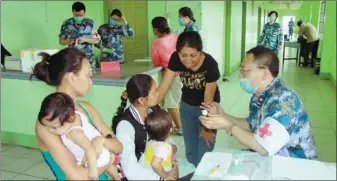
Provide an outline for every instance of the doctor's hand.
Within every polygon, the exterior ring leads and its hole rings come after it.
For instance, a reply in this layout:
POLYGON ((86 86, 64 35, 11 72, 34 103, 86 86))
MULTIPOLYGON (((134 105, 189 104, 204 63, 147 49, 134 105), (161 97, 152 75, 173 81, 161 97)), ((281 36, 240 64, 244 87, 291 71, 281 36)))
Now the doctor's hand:
POLYGON ((210 114, 207 116, 200 116, 200 118, 202 125, 209 129, 225 129, 229 127, 232 123, 223 116, 218 114, 214 115, 215 114, 210 114))
POLYGON ((199 107, 202 108, 200 109, 207 110, 208 114, 217 115, 223 115, 225 114, 223 109, 220 104, 219 104, 215 102, 214 102, 210 104, 201 103, 203 104, 199 107))

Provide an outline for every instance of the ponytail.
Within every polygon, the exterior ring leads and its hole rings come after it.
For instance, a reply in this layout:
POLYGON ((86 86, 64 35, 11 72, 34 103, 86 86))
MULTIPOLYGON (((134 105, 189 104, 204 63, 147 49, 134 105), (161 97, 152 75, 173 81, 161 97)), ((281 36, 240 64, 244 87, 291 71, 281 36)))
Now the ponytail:
POLYGON ((168 27, 167 26, 164 30, 165 33, 168 34, 171 32, 170 28, 168 27))
POLYGON ((190 17, 190 21, 191 20, 195 23, 197 21, 193 18, 195 17, 190 17))
POLYGON ((48 67, 50 62, 49 61, 51 57, 48 53, 42 52, 38 54, 38 55, 42 57, 42 61, 36 64, 33 69, 33 73, 30 77, 30 79, 31 81, 33 76, 34 76, 38 79, 42 81, 47 83, 48 85, 52 85, 49 74, 48 67))
POLYGON ((127 104, 127 95, 126 91, 124 91, 121 96, 121 103, 112 119, 112 129, 115 134, 116 134, 116 129, 119 122, 120 122, 120 118, 123 113, 125 108, 127 104))

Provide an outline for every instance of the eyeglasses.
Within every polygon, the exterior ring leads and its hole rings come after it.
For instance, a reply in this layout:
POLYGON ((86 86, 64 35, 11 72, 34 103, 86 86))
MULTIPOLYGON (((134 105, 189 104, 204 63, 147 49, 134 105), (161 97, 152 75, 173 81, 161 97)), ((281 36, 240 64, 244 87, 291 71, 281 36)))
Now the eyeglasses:
POLYGON ((246 70, 242 68, 239 68, 240 73, 246 73, 256 69, 266 69, 266 67, 258 67, 256 68, 250 69, 246 69, 246 70))

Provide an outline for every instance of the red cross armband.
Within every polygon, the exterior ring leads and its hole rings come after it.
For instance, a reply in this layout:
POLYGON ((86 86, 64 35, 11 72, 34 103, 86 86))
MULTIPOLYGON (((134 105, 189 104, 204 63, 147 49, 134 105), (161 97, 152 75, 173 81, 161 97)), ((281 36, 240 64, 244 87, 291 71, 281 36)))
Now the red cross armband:
POLYGON ((254 134, 254 136, 256 140, 269 154, 269 156, 273 155, 280 151, 281 148, 287 144, 290 140, 290 136, 286 128, 279 122, 273 118, 271 117, 267 117, 257 129, 254 134))
POLYGON ((100 36, 98 32, 95 30, 92 34, 92 38, 100 40, 100 36))

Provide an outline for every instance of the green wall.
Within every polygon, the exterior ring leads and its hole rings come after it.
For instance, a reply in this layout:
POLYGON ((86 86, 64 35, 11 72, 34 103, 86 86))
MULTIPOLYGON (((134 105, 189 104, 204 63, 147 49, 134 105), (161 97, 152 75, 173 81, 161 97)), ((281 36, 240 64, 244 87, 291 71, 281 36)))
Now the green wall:
MULTIPOLYGON (((72 7, 73 1, 28 1, 30 2, 22 1, 5 1, 1 3, 1 41, 8 50, 15 56, 20 56, 20 49, 41 48, 56 48, 60 49, 64 47, 58 44, 58 37, 62 23, 66 19, 72 17, 72 7)), ((86 9, 86 17, 93 19, 95 23, 96 29, 103 23, 103 1, 85 1, 86 9)), ((96 48, 96 55, 98 52, 96 48)))
POLYGON ((319 13, 320 1, 304 1, 301 7, 298 12, 299 12, 298 17, 296 17, 297 20, 301 19, 305 22, 309 22, 313 24, 316 27, 318 27, 319 21, 319 13))
POLYGON ((336 1, 326 1, 326 16, 323 35, 323 40, 319 43, 321 43, 321 67, 320 71, 323 76, 326 75, 331 78, 335 86, 336 86, 336 1))
POLYGON ((152 31, 152 27, 151 22, 153 18, 157 16, 161 16, 166 17, 166 5, 165 1, 148 1, 148 17, 147 15, 148 21, 148 48, 148 55, 151 56, 151 47, 152 41, 155 37, 152 31))

